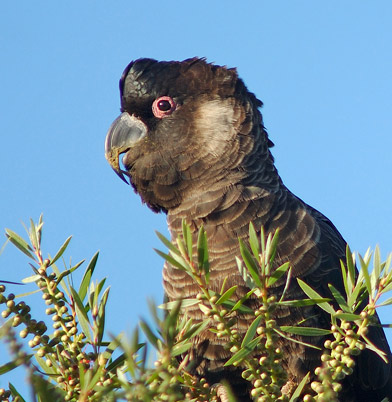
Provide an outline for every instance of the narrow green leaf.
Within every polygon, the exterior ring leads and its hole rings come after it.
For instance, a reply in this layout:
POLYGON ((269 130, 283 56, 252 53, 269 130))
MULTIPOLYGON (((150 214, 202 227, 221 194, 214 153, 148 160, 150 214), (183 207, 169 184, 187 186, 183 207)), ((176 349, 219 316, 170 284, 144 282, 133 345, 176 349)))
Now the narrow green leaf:
POLYGON ((263 227, 261 227, 260 234, 260 242, 261 248, 261 252, 264 256, 266 250, 265 249, 266 242, 265 237, 265 232, 263 227))
POLYGON ((147 322, 142 319, 139 323, 140 326, 150 343, 157 349, 158 349, 158 339, 156 335, 153 332, 147 322))
POLYGON ((148 379, 146 383, 149 385, 150 384, 153 382, 161 379, 158 371, 154 372, 153 372, 148 379))
POLYGON ((241 344, 241 348, 243 348, 247 346, 252 340, 253 339, 262 318, 262 316, 259 316, 255 318, 255 319, 249 327, 245 335, 241 344))
POLYGON ((170 332, 176 327, 176 322, 177 324, 179 314, 182 306, 182 300, 177 300, 177 305, 172 308, 169 312, 165 319, 164 324, 170 332))
POLYGON ((85 392, 87 388, 87 386, 86 382, 88 383, 91 377, 91 371, 87 369, 87 371, 82 363, 79 363, 78 367, 79 371, 79 381, 80 387, 82 392, 85 392))
POLYGON ((279 300, 279 302, 283 301, 286 295, 286 293, 289 288, 291 282, 292 274, 292 267, 290 267, 287 274, 285 285, 283 291, 279 300))
POLYGON ((220 294, 223 294, 225 290, 226 284, 229 277, 230 276, 225 276, 225 277, 222 284, 220 291, 220 294))
MULTIPOLYGON (((188 318, 186 314, 182 314, 181 318, 177 324, 178 331, 182 333, 182 334, 189 330, 189 329, 193 324, 193 322, 191 318, 188 318)), ((184 339, 183 336, 182 339, 184 339)), ((183 307, 182 305, 181 307, 183 307)))
POLYGON ((196 336, 201 332, 206 329, 209 324, 209 322, 210 321, 206 320, 201 323, 195 324, 193 324, 190 328, 184 335, 184 339, 188 339, 188 340, 195 336, 196 336))
POLYGON ((22 278, 22 283, 26 284, 27 283, 37 282, 41 277, 41 275, 34 275, 27 277, 23 279, 22 278))
POLYGON ((21 362, 18 364, 17 365, 15 361, 11 361, 5 364, 0 366, 0 375, 6 374, 7 373, 11 371, 20 365, 24 363, 22 362, 21 362))
POLYGON ((261 284, 260 276, 259 267, 256 261, 246 245, 242 239, 239 239, 240 249, 241 255, 246 266, 253 280, 257 287, 262 287, 262 282, 261 284))
POLYGON ((30 219, 30 226, 29 237, 34 249, 37 250, 39 250, 39 242, 38 240, 37 229, 32 219, 30 219))
POLYGON ((389 305, 391 305, 392 303, 392 297, 390 298, 389 298, 386 300, 378 304, 378 307, 389 305))
MULTIPOLYGON (((386 293, 392 290, 392 281, 390 282, 386 282, 388 283, 383 290, 383 293, 386 293)), ((391 280, 391 278, 388 279, 391 280)))
POLYGON ((85 260, 83 260, 71 268, 67 270, 61 272, 57 279, 57 285, 66 277, 76 270, 79 267, 83 264, 85 260))
MULTIPOLYGON (((197 304, 200 303, 200 300, 196 299, 183 299, 182 302, 181 307, 184 308, 192 306, 197 304)), ((175 307, 178 303, 177 301, 174 301, 170 302, 164 303, 158 306, 159 307, 157 308, 170 310, 175 307)))
POLYGON ((373 264, 372 281, 374 287, 376 283, 376 282, 380 277, 381 276, 382 268, 380 252, 379 246, 376 246, 375 248, 373 260, 373 264))
POLYGON ((309 371, 304 377, 295 390, 291 397, 289 402, 297 402, 297 400, 300 396, 308 380, 310 373, 309 371))
POLYGON ((90 261, 84 273, 78 293, 81 300, 84 301, 90 281, 97 263, 99 252, 96 252, 90 261))
MULTIPOLYGON (((279 239, 279 227, 274 233, 271 241, 269 245, 268 243, 268 250, 267 248, 268 256, 268 262, 271 263, 274 261, 276 253, 278 243, 279 239)), ((267 272, 267 275, 269 275, 269 272, 267 272)))
MULTIPOLYGON (((303 281, 301 279, 297 278, 298 284, 299 284, 301 288, 308 297, 312 299, 322 299, 321 295, 320 295, 308 285, 303 281)), ((325 302, 318 304, 319 307, 330 314, 335 314, 333 307, 329 304, 325 302)))
POLYGON ((362 255, 358 255, 360 262, 361 267, 360 272, 363 276, 365 280, 366 289, 367 289, 369 296, 373 297, 372 287, 370 277, 369 275, 368 264, 361 256, 362 255))
POLYGON ((104 292, 101 299, 98 310, 98 319, 99 317, 98 326, 98 344, 101 344, 103 338, 105 325, 105 309, 110 289, 110 287, 108 287, 104 292))
POLYGON ((26 402, 24 398, 21 395, 16 389, 12 383, 9 383, 9 388, 13 397, 19 396, 17 397, 19 397, 18 401, 22 402, 26 402))
POLYGON ((41 241, 42 227, 44 223, 43 220, 43 214, 41 213, 39 218, 37 227, 38 241, 40 245, 41 241))
POLYGON ((98 283, 97 288, 97 294, 99 295, 101 292, 105 284, 107 278, 104 278, 98 283))
POLYGON ((88 294, 88 310, 86 307, 86 314, 89 310, 93 310, 95 303, 95 302, 97 299, 97 294, 96 283, 92 282, 90 284, 90 288, 88 294))
POLYGON ((63 254, 72 238, 72 236, 69 236, 62 245, 53 258, 52 260, 51 258, 50 265, 51 265, 57 261, 63 254))
POLYGON ((251 341, 244 347, 242 348, 231 357, 223 366, 227 366, 231 365, 236 362, 240 362, 246 358, 255 348, 260 341, 259 338, 256 338, 251 341))
POLYGON ((282 326, 278 328, 282 331, 297 335, 310 336, 322 336, 331 334, 331 330, 321 329, 322 328, 308 327, 284 326, 282 326))
POLYGON ((237 284, 229 289, 221 296, 219 298, 216 302, 215 304, 219 305, 228 300, 234 293, 238 287, 237 284))
POLYGON ((55 388, 50 382, 40 375, 33 374, 30 376, 30 380, 39 402, 57 401, 61 400, 65 400, 65 391, 58 387, 55 388))
MULTIPOLYGON (((14 362, 16 361, 11 361, 1 366, 0 367, 0 375, 6 374, 6 373, 11 371, 17 367, 25 363, 21 361, 18 363, 14 362)), ((27 361, 31 359, 33 356, 33 354, 29 354, 31 355, 26 356, 27 361)))
POLYGON ((1 246, 0 251, 0 255, 2 254, 5 248, 9 241, 9 240, 8 236, 7 238, 3 245, 1 246))
POLYGON ((181 354, 186 352, 187 351, 192 347, 193 343, 191 342, 186 342, 188 343, 179 344, 175 345, 172 349, 171 352, 171 356, 175 357, 176 356, 181 355, 181 354))
POLYGON ((82 265, 85 261, 85 259, 82 260, 70 268, 69 269, 68 271, 70 272, 68 273, 72 273, 82 265))
POLYGON ((206 232, 205 232, 203 227, 201 227, 198 233, 197 246, 198 260, 198 264, 199 270, 203 270, 205 274, 207 283, 208 285, 209 279, 209 258, 206 232))
POLYGON ((119 346, 122 339, 124 335, 125 334, 121 333, 114 337, 113 337, 111 342, 107 344, 106 348, 103 354, 104 358, 108 360, 109 360, 114 352, 119 346))
POLYGON ((388 361, 386 357, 386 353, 378 348, 365 336, 363 336, 366 342, 366 348, 373 351, 374 352, 379 355, 382 360, 386 363, 388 363, 388 361))
MULTIPOLYGON (((184 240, 180 238, 177 238, 176 241, 177 246, 181 254, 181 258, 186 258, 188 257, 187 252, 186 246, 184 240)), ((173 258, 180 258, 175 254, 174 253, 173 258)))
POLYGON ((91 390, 95 388, 99 380, 102 376, 102 374, 104 369, 103 367, 99 367, 95 372, 89 383, 89 390, 91 390))
POLYGON ((353 285, 348 277, 348 274, 345 266, 343 261, 341 260, 340 259, 340 264, 343 282, 345 291, 348 297, 349 298, 352 292, 353 285))
POLYGON ((91 327, 88 317, 82 302, 78 294, 75 289, 71 286, 70 285, 70 289, 72 296, 75 305, 77 317, 81 326, 81 327, 89 342, 93 343, 93 341, 90 329, 91 327))
MULTIPOLYGON (((44 360, 36 354, 35 354, 34 358, 38 363, 41 368, 42 371, 48 375, 56 375, 58 372, 58 368, 55 364, 50 367, 47 365, 45 360, 44 360)), ((55 360, 49 356, 47 356, 52 362, 53 363, 54 361, 55 360)))
POLYGON ((82 364, 79 364, 79 369, 80 383, 82 391, 87 392, 93 389, 99 380, 102 375, 103 368, 100 366, 88 369, 87 371, 85 368, 82 364))
MULTIPOLYGON (((158 310, 154 301, 150 299, 148 299, 148 306, 153 319, 156 324, 156 327, 160 328, 162 323, 160 316, 158 314, 158 310)), ((175 309, 178 303, 178 301, 175 301, 173 306, 172 309, 175 309)))
POLYGON ((187 251, 187 254, 190 261, 192 261, 193 257, 193 248, 192 233, 191 233, 189 225, 186 222, 184 218, 182 221, 182 230, 183 236, 187 251))
MULTIPOLYGON (((125 373, 121 368, 117 368, 115 375, 118 381, 124 388, 129 386, 129 380, 125 374, 125 373)), ((129 358, 127 361, 127 366, 128 364, 127 370, 131 375, 132 377, 136 376, 135 372, 136 362, 132 359, 129 358)), ((150 378, 154 376, 152 374, 150 378)))
POLYGON ((250 275, 248 269, 244 266, 243 261, 236 256, 237 257, 235 257, 238 270, 245 283, 248 288, 253 289, 255 288, 255 284, 250 275))
POLYGON ((254 226, 251 221, 251 223, 249 225, 249 243, 253 254, 256 260, 260 259, 259 258, 260 253, 259 244, 259 240, 256 233, 254 226))
POLYGON ((281 331, 276 328, 274 328, 274 330, 277 334, 285 339, 289 340, 289 341, 303 345, 317 350, 321 350, 321 348, 309 343, 304 342, 294 338, 292 338, 285 334, 285 333, 281 331))
POLYGON ((21 251, 26 255, 32 259, 35 260, 35 258, 31 252, 34 250, 29 246, 27 242, 17 234, 11 230, 9 229, 5 229, 7 238, 21 251))
POLYGON ((182 265, 187 272, 190 273, 191 273, 193 269, 191 265, 181 256, 179 256, 176 254, 171 253, 170 255, 172 256, 174 260, 176 260, 178 264, 182 265))
MULTIPOLYGON (((140 367, 142 371, 145 371, 147 360, 148 345, 149 344, 145 343, 142 348, 138 349, 142 352, 140 352, 141 356, 139 362, 140 360, 140 367)), ((158 345, 162 350, 162 343, 160 339, 158 339, 158 345)))
POLYGON ((272 286, 275 282, 277 282, 287 271, 290 267, 290 263, 288 262, 286 262, 275 270, 268 279, 267 284, 268 287, 272 286))
POLYGON ((328 298, 315 298, 313 299, 309 299, 289 300, 279 302, 279 305, 283 306, 300 307, 313 305, 328 302, 332 300, 328 298))
POLYGON ((335 313, 333 316, 336 318, 347 321, 356 321, 361 319, 360 315, 358 315, 350 313, 335 313))
MULTIPOLYGON (((154 249, 156 253, 173 266, 184 271, 187 271, 187 265, 183 259, 182 262, 182 263, 176 261, 176 259, 174 259, 172 255, 166 254, 157 249, 154 249)), ((177 256, 177 258, 183 258, 178 256, 177 256)))
POLYGON ((350 313, 351 311, 348 305, 347 305, 346 301, 342 295, 332 284, 328 284, 328 286, 332 294, 336 301, 339 305, 341 309, 345 312, 350 313))
POLYGON ((118 342, 117 347, 121 347, 129 356, 131 356, 141 349, 140 348, 145 346, 144 343, 140 344, 139 341, 139 329, 137 326, 132 332, 132 336, 130 340, 126 339, 125 340, 121 339, 117 338, 119 337, 113 339, 113 342, 118 342))
POLYGON ((18 294, 14 297, 17 299, 18 298, 26 297, 36 293, 42 292, 42 290, 41 289, 37 289, 29 292, 18 294))
MULTIPOLYGON (((390 270, 391 265, 392 261, 392 253, 389 253, 385 262, 385 268, 384 268, 386 273, 388 273, 387 277, 388 277, 392 276, 392 270, 390 270)), ((1 255, 1 250, 0 253, 1 255)))
POLYGON ((125 353, 123 353, 108 365, 106 368, 107 371, 111 372, 115 370, 119 367, 121 367, 126 359, 126 357, 125 353))
POLYGON ((178 255, 181 255, 179 251, 172 242, 163 235, 160 232, 156 231, 156 233, 158 237, 161 241, 169 250, 178 255))
POLYGON ((231 311, 239 311, 245 313, 253 313, 254 311, 248 307, 243 305, 244 302, 249 299, 250 296, 256 292, 256 289, 252 289, 243 297, 235 303, 233 301, 229 300, 227 300, 224 304, 224 305, 227 304, 230 306, 232 304, 233 304, 231 307, 231 311), (245 311, 243 310, 240 309, 245 309, 245 311))
POLYGON ((365 296, 367 297, 367 292, 365 284, 358 280, 351 294, 348 299, 348 304, 352 309, 354 305, 358 305, 361 303, 357 303, 365 296))
POLYGON ((350 249, 349 245, 347 245, 346 248, 346 261, 348 274, 349 284, 352 287, 355 282, 355 278, 356 274, 355 264, 354 257, 350 249))
POLYGON ((221 304, 226 308, 229 309, 232 311, 237 311, 242 314, 250 314, 254 313, 254 310, 243 304, 244 303, 239 301, 237 302, 235 304, 235 302, 231 300, 228 300, 221 304))

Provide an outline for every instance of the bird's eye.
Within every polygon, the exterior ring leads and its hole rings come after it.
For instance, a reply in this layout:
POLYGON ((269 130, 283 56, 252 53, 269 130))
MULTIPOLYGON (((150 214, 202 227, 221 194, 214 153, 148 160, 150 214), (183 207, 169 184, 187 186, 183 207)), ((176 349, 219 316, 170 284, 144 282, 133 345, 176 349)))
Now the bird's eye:
POLYGON ((166 111, 170 110, 172 106, 170 102, 167 100, 160 100, 157 104, 157 108, 161 111, 166 111))
POLYGON ((152 110, 155 117, 160 118, 160 119, 168 116, 175 111, 177 106, 173 99, 171 97, 167 96, 161 96, 154 101, 152 106, 152 110))

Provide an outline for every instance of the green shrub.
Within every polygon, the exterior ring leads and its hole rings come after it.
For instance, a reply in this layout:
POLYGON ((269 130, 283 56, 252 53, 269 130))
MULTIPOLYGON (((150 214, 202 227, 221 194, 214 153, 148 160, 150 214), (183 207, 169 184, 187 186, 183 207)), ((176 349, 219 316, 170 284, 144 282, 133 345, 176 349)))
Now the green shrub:
MULTIPOLYGON (((142 320, 129 340, 124 335, 108 336, 105 332, 105 309, 110 290, 105 287, 105 279, 97 282, 93 279, 98 253, 88 263, 79 287, 75 288, 69 279, 74 271, 83 267, 83 262, 61 269, 56 265, 66 250, 71 238, 67 239, 53 258, 45 258, 41 249, 42 221, 41 217, 36 225, 32 220, 28 232, 28 242, 11 230, 6 230, 7 239, 32 261, 33 275, 26 278, 22 282, 35 282, 46 305, 45 313, 53 318, 52 328, 48 328, 42 319, 32 316, 28 303, 11 293, 7 293, 5 284, 0 282, 0 299, 3 321, 0 331, 0 336, 7 346, 13 359, 0 367, 0 375, 5 375, 16 367, 24 365, 37 401, 63 400, 68 401, 202 401, 235 400, 226 384, 215 386, 190 374, 187 352, 192 345, 192 338, 208 327, 219 337, 229 339, 228 345, 231 355, 226 364, 244 367, 243 377, 252 383, 252 395, 255 401, 292 401, 301 399, 305 401, 336 401, 342 379, 352 373, 355 363, 353 357, 367 347, 385 359, 384 353, 374 347, 366 337, 367 328, 371 323, 377 307, 392 304, 392 297, 380 303, 380 297, 392 289, 391 255, 382 263, 378 247, 373 254, 373 269, 370 271, 371 253, 358 257, 360 272, 356 276, 354 256, 347 247, 346 265, 341 264, 346 295, 329 285, 335 300, 324 299, 300 279, 299 284, 308 298, 303 300, 285 300, 284 292, 279 300, 269 294, 269 289, 278 280, 285 276, 287 287, 291 279, 289 262, 272 271, 279 232, 266 236, 262 230, 260 240, 251 224, 249 231, 249 246, 240 241, 241 256, 237 259, 238 268, 249 287, 249 293, 239 301, 231 300, 237 286, 227 288, 224 282, 219 293, 210 290, 207 238, 203 229, 199 231, 196 262, 192 254, 193 246, 189 228, 184 222, 182 235, 174 245, 162 235, 158 235, 169 252, 157 251, 166 261, 190 275, 199 288, 197 298, 168 303, 158 306, 167 312, 163 314, 154 306, 150 306, 155 327, 142 320), (280 364, 282 352, 274 346, 280 336, 294 342, 292 335, 320 336, 331 335, 325 343, 319 367, 314 370, 317 380, 308 385, 309 373, 289 396, 281 392, 287 377, 280 364), (331 315, 331 328, 327 330, 300 326, 279 327, 274 319, 274 310, 280 306, 305 306, 316 304, 331 315), (234 317, 239 312, 251 314, 254 318, 246 334, 242 338, 234 328, 234 317), (205 317, 202 323, 194 323, 183 313, 189 305, 198 305, 205 317), (260 299, 261 306, 256 312, 247 307, 246 301, 252 294, 260 299), (369 303, 359 312, 361 302, 367 299, 369 303), (147 364, 156 353, 155 365, 147 364)), ((0 389, 0 400, 25 401, 13 385, 9 383, 9 389, 0 389)))

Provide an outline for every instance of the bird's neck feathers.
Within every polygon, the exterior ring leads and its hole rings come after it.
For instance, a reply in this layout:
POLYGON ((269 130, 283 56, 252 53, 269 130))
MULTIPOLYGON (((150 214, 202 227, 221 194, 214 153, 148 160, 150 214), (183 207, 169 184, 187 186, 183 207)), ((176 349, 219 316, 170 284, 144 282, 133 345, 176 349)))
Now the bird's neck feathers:
POLYGON ((274 165, 274 160, 269 148, 268 137, 262 125, 259 121, 257 125, 252 127, 253 133, 237 134, 237 141, 230 144, 231 149, 237 151, 223 153, 218 161, 206 169, 205 174, 201 175, 190 187, 192 190, 183 195, 180 203, 167 211, 169 228, 175 237, 181 229, 181 223, 184 218, 191 225, 193 230, 197 231, 203 224, 204 228, 221 226, 228 235, 236 237, 248 229, 249 223, 257 216, 263 215, 263 211, 268 212, 276 201, 283 185, 280 177, 274 165), (253 206, 257 204, 257 209, 253 206))

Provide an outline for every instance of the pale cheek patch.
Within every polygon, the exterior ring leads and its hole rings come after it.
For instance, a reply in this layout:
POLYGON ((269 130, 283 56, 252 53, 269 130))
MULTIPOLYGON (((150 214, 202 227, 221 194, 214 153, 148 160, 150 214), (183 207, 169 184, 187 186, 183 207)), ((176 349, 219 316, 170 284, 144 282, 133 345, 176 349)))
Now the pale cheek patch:
POLYGON ((234 120, 234 111, 235 107, 233 99, 229 99, 225 100, 220 100, 208 101, 201 104, 196 113, 195 123, 197 132, 200 133, 200 140, 208 154, 209 153, 218 156, 223 154, 234 140, 237 132, 236 122, 234 120))

